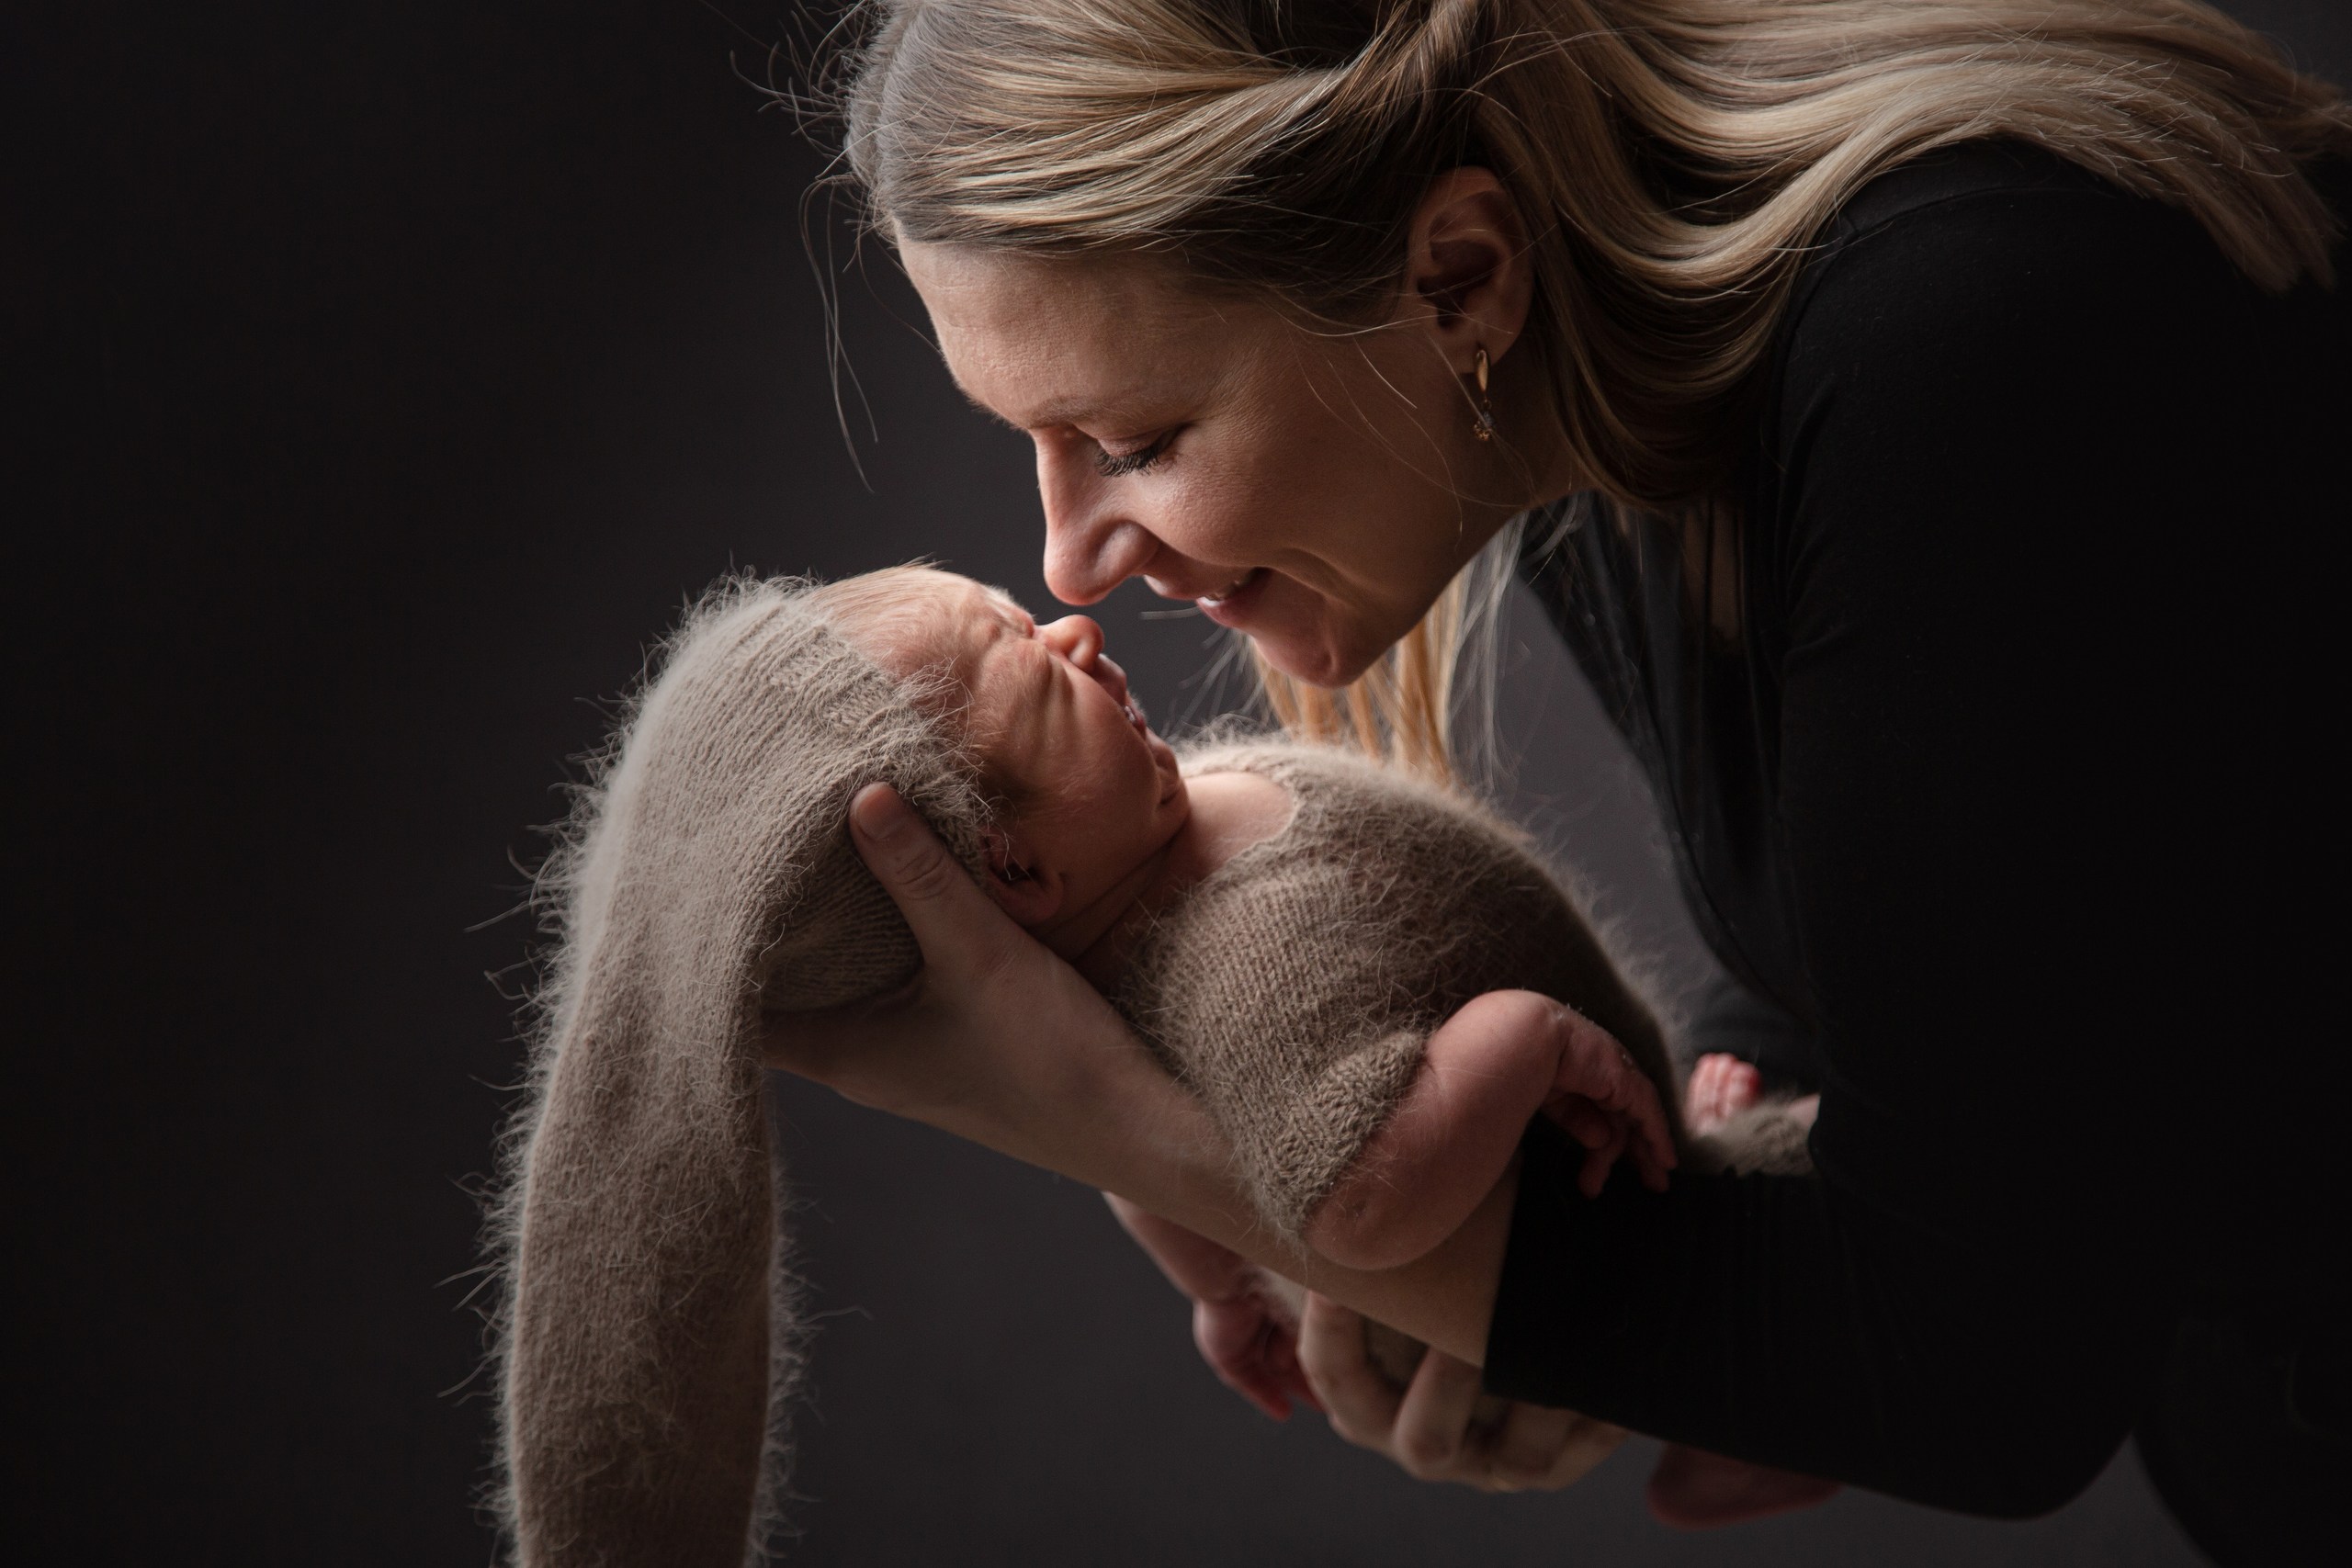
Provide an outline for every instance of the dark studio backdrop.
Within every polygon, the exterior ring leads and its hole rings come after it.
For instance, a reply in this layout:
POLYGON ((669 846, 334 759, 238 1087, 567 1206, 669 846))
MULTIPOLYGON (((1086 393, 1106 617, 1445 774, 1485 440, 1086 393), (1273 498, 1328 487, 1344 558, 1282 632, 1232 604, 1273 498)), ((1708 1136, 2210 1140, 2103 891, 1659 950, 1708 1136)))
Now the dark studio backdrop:
MULTIPOLYGON (((800 203, 821 161, 760 95, 768 43, 810 35, 791 11, 677 1, 90 6, 0 20, 11 135, 5 269, 17 477, 11 483, 10 1014, 12 1541, 18 1562, 481 1563, 492 1544, 472 1506, 490 1431, 468 1291, 480 1178, 519 1061, 510 1003, 531 932, 512 909, 567 773, 685 597, 731 568, 842 574, 928 553, 1046 605, 1026 445, 964 408, 925 342, 914 299, 883 257, 840 288, 857 468, 841 432, 800 203)), ((1185 1309, 1086 1190, 783 1080, 775 1113, 804 1207, 794 1223, 823 1324, 797 1427, 797 1562, 815 1563, 2186 1563, 2128 1453, 2086 1497, 2047 1522, 1996 1527, 1850 1495, 1815 1513, 1709 1537, 1671 1535, 1642 1514, 1643 1443, 1566 1495, 1497 1499, 1416 1484, 1305 1418, 1277 1428, 1216 1386, 1190 1347, 1185 1309)), ((1670 904, 1645 804, 1555 645, 1518 620, 1503 725, 1521 759, 1514 795, 1679 987, 1707 973, 1670 904)), ((1130 589, 1097 612, 1156 716, 1211 711, 1202 623, 1138 617, 1151 601, 1130 589)), ((2339 81, 2352 71, 2352 19, 2338 0, 2247 0, 2235 6, 2339 81)))

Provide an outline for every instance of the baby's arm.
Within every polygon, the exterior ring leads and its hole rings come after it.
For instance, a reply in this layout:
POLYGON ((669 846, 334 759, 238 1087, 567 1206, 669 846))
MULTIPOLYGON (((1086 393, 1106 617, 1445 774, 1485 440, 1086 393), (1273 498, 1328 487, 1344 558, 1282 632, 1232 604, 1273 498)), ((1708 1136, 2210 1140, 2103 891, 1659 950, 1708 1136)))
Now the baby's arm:
POLYGON ((1417 1258, 1453 1233, 1503 1176, 1532 1116, 1548 1114, 1589 1151, 1579 1182, 1588 1195, 1597 1193, 1617 1156, 1629 1149, 1645 1182, 1661 1190, 1676 1158, 1670 1130, 1657 1090, 1619 1042, 1575 1011, 1531 991, 1503 991, 1476 998, 1430 1035, 1423 1063, 1402 1100, 1308 1223, 1304 1238, 1314 1252, 1349 1268, 1380 1270, 1417 1258))

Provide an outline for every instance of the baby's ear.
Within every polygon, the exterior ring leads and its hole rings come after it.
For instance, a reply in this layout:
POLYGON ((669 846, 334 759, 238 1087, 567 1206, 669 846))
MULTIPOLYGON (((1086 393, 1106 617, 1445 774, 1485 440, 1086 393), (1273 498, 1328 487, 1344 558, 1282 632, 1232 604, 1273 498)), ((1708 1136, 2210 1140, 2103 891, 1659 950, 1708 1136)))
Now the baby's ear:
POLYGON ((1061 874, 1037 866, 1021 845, 1001 829, 989 829, 986 838, 988 888, 992 897, 1017 923, 1026 928, 1042 924, 1058 911, 1065 893, 1061 874))

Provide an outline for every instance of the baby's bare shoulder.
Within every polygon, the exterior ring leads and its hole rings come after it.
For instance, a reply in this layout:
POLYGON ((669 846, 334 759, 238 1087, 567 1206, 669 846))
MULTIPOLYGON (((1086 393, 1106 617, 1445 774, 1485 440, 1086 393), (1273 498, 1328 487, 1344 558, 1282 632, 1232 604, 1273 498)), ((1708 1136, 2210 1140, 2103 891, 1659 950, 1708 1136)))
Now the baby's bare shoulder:
POLYGON ((1289 792, 1274 780, 1260 773, 1232 769, 1193 775, 1186 781, 1191 803, 1186 832, 1195 876, 1215 871, 1251 846, 1279 835, 1291 821, 1295 805, 1289 792))

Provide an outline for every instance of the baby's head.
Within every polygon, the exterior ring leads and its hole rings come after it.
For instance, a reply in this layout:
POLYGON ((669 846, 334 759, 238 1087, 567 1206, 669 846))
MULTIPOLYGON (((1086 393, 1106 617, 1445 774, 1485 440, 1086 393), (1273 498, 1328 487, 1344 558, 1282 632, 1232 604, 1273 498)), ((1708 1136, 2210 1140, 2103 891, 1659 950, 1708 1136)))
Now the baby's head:
POLYGON ((1072 615, 1041 626, 1007 595, 968 579, 933 569, 908 566, 849 579, 816 590, 811 600, 842 636, 956 726, 979 769, 982 788, 998 809, 989 839, 989 887, 1001 905, 1027 928, 1050 928, 1080 914, 1120 888, 1173 839, 1186 819, 1189 801, 1172 750, 1149 729, 1119 667, 1102 653, 1102 628, 1085 615, 1072 615))

